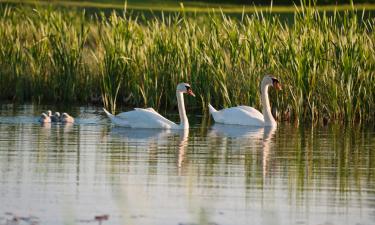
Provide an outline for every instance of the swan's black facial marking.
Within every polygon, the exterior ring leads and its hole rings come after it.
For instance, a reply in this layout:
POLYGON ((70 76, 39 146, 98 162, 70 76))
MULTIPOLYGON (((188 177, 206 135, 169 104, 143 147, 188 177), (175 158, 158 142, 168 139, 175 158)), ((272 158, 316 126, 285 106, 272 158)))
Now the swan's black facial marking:
POLYGON ((187 91, 191 90, 191 87, 187 85, 185 85, 185 87, 187 91))

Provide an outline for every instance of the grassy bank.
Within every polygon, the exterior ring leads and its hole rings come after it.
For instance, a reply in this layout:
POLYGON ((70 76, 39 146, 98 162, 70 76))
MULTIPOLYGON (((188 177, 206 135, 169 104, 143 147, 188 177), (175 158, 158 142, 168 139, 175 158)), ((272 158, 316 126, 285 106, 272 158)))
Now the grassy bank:
POLYGON ((293 121, 320 121, 324 120, 373 123, 375 119, 375 47, 374 18, 360 20, 355 10, 329 15, 310 8, 302 8, 295 12, 293 24, 287 24, 271 14, 256 14, 245 16, 239 21, 220 14, 211 14, 187 17, 182 13, 161 18, 145 19, 113 14, 109 17, 99 16, 87 16, 82 12, 59 10, 2 7, 0 13, 0 90, 0 99, 17 101, 58 102, 88 102, 97 100, 97 96, 102 96, 105 104, 112 107, 115 103, 128 106, 148 106, 160 109, 172 109, 176 107, 175 86, 180 81, 190 82, 197 95, 196 99, 188 99, 188 109, 205 110, 209 101, 218 108, 242 104, 250 105, 260 108, 259 83, 265 73, 272 73, 279 77, 285 89, 278 93, 271 91, 272 106, 278 109, 281 118, 293 121))

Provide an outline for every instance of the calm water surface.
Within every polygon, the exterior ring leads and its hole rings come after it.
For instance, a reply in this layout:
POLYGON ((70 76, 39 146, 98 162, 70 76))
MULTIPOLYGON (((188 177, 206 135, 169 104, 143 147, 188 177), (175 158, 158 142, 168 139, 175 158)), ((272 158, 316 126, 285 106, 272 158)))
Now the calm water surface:
MULTIPOLYGON (((38 116, 46 107, 27 105, 0 105, 0 224, 98 224, 93 217, 103 215, 110 217, 101 224, 170 225, 215 224, 219 225, 246 224, 313 224, 375 224, 375 133, 373 129, 350 129, 337 126, 318 128, 297 128, 290 125, 280 125, 276 130, 214 125, 209 124, 200 117, 190 117, 192 128, 187 132, 179 132, 148 129, 128 129, 111 126, 99 108, 87 107, 70 107, 69 112, 77 118, 74 125, 55 124, 42 126, 37 122, 38 116)), ((170 115, 172 119, 177 120, 177 115, 170 115)))

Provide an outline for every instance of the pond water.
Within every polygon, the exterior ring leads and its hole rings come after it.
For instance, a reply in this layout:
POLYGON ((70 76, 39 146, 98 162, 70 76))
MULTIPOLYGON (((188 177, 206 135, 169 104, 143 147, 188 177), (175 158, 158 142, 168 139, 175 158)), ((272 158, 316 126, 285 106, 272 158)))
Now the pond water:
MULTIPOLYGON (((276 129, 253 129, 242 127, 213 125, 203 117, 190 116, 191 128, 188 132, 179 132, 149 129, 130 129, 113 127, 98 107, 70 107, 68 112, 76 117, 76 123, 72 125, 54 124, 43 126, 37 122, 38 115, 49 106, 22 105, 18 106, 2 104, 0 108, 0 224, 100 224, 94 217, 109 217, 101 224, 172 225, 215 224, 219 225, 246 224, 299 224, 339 224, 375 224, 375 129, 346 128, 341 126, 315 127, 296 127, 283 123, 276 129)), ((172 114, 170 118, 177 120, 177 115, 172 114)))

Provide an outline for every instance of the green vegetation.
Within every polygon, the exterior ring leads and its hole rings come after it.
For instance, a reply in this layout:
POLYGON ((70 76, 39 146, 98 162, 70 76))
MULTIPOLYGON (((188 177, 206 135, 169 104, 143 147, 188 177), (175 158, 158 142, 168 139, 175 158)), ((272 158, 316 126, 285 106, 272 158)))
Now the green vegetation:
POLYGON ((259 83, 265 73, 273 73, 282 81, 284 91, 276 93, 271 90, 271 101, 280 113, 280 118, 295 121, 321 121, 325 119, 354 123, 375 121, 375 47, 374 18, 360 18, 354 9, 340 13, 335 12, 330 16, 313 8, 304 7, 295 12, 293 23, 288 24, 272 14, 259 12, 251 15, 245 15, 239 20, 220 14, 186 16, 182 8, 179 14, 149 19, 141 19, 114 13, 110 16, 88 16, 83 12, 61 10, 2 7, 0 13, 0 90, 0 99, 23 101, 88 102, 101 95, 105 106, 115 111, 115 103, 128 106, 148 106, 160 109, 171 109, 176 106, 175 87, 178 82, 189 81, 197 95, 195 100, 187 99, 189 108, 206 110, 209 101, 218 108, 241 104, 251 105, 260 108, 259 83))
MULTIPOLYGON (((166 0, 162 1, 156 0, 113 0, 109 1, 99 0, 90 0, 86 1, 72 0, 56 0, 52 1, 40 0, 0 0, 0 3, 8 3, 32 5, 39 6, 43 5, 68 7, 69 8, 74 7, 90 11, 111 10, 123 10, 125 6, 129 10, 145 13, 155 12, 175 12, 181 10, 181 4, 183 4, 184 10, 185 12, 194 13, 209 13, 213 11, 233 14, 252 13, 258 11, 262 11, 271 10, 275 13, 292 13, 296 11, 295 5, 297 5, 299 10, 301 9, 299 1, 291 1, 287 0, 282 5, 280 1, 273 1, 273 6, 270 6, 271 1, 254 1, 254 4, 247 1, 243 2, 239 1, 184 1, 166 0)), ((337 11, 350 10, 352 7, 349 1, 340 1, 339 5, 334 1, 317 1, 323 3, 315 7, 316 10, 323 11, 337 11)), ((369 1, 363 0, 365 1, 355 1, 357 10, 375 10, 374 0, 369 1)))

